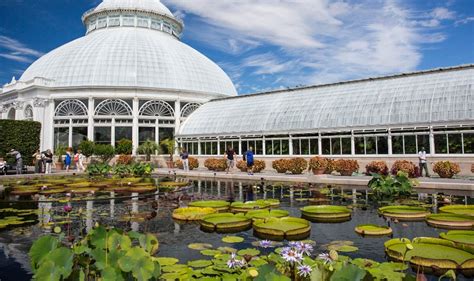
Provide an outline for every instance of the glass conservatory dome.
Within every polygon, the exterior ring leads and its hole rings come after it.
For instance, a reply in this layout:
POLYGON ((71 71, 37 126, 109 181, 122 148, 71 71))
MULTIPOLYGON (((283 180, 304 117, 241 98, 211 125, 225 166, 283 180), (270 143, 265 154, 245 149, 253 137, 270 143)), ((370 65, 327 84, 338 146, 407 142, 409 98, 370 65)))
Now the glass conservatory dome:
POLYGON ((231 80, 219 66, 197 51, 179 40, 183 26, 159 0, 106 0, 97 7, 85 13, 83 17, 83 21, 87 28, 87 35, 64 45, 48 53, 36 61, 25 71, 20 80, 25 82, 37 78, 45 78, 53 81, 54 87, 120 87, 151 88, 176 91, 196 92, 220 95, 234 96, 238 94, 231 80))

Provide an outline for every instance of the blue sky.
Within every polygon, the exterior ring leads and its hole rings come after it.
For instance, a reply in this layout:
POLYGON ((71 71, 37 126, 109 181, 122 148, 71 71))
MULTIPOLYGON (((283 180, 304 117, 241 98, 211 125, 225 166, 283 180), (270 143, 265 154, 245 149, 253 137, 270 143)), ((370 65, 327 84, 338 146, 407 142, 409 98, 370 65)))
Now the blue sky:
MULTIPOLYGON (((325 83, 359 78, 463 64, 474 63, 474 0, 259 0, 162 0, 174 13, 185 21, 186 27, 182 40, 215 61, 229 74, 241 94, 295 86, 325 83)), ((38 57, 63 44, 84 35, 81 16, 85 11, 97 5, 101 0, 0 0, 0 84, 8 83, 13 76, 20 77, 22 72, 38 57)))

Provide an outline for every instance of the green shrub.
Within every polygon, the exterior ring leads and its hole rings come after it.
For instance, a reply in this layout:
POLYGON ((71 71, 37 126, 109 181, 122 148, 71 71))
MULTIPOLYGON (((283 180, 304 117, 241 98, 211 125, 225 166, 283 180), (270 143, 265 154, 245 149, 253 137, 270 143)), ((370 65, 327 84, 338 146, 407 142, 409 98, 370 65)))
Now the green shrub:
POLYGON ((115 149, 112 145, 108 144, 95 144, 94 153, 94 155, 100 158, 103 164, 104 163, 108 163, 115 155, 115 149))
POLYGON ((160 147, 157 143, 149 140, 147 140, 147 141, 140 145, 137 150, 137 153, 142 155, 146 155, 146 161, 150 161, 151 160, 151 156, 153 153, 154 155, 156 151, 159 151, 160 147))
POLYGON ((79 144, 78 149, 81 150, 82 154, 86 157, 88 158, 90 157, 94 154, 95 148, 95 143, 92 141, 88 140, 84 140, 79 144))
POLYGON ((99 163, 95 163, 97 164, 91 164, 87 166, 86 172, 87 172, 89 176, 107 176, 111 170, 111 166, 107 164, 99 163))
POLYGON ((409 178, 407 173, 400 171, 395 176, 389 175, 386 176, 384 175, 374 173, 372 174, 373 178, 369 181, 368 186, 372 192, 375 199, 380 201, 387 200, 391 200, 395 198, 408 197, 411 195, 413 188, 417 183, 409 178))
POLYGON ((128 155, 132 154, 133 148, 133 143, 131 140, 125 139, 121 139, 118 143, 115 149, 116 154, 119 154, 128 155))
POLYGON ((32 155, 39 149, 40 143, 41 123, 37 122, 29 121, 7 120, 0 120, 0 157, 4 157, 12 148, 17 150, 22 154, 23 164, 32 165, 32 155))

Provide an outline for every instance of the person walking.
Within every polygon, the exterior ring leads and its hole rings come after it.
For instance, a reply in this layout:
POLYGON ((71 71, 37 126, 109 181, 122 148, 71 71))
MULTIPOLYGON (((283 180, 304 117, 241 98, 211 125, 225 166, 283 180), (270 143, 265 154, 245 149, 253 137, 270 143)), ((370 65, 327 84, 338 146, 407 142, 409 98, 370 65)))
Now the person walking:
POLYGON ((233 148, 229 145, 226 150, 225 154, 227 165, 226 174, 227 174, 232 171, 230 170, 233 169, 235 164, 235 152, 233 148))
POLYGON ((247 169, 248 175, 253 175, 254 157, 253 148, 251 145, 248 150, 245 153, 245 157, 247 165, 247 169))
POLYGON ((15 149, 11 149, 9 155, 11 155, 15 157, 16 169, 16 173, 18 174, 22 174, 23 164, 22 156, 20 152, 15 149))
POLYGON ((41 173, 42 169, 42 155, 39 149, 38 149, 35 154, 32 155, 33 159, 34 159, 35 169, 35 173, 41 173))
POLYGON ((67 173, 68 172, 72 161, 71 151, 69 148, 66 152, 66 156, 64 161, 65 165, 65 169, 67 173))
POLYGON ((182 151, 180 155, 181 160, 182 160, 184 172, 189 172, 189 155, 186 149, 182 149, 182 151))
POLYGON ((83 163, 85 156, 83 155, 81 150, 78 150, 75 155, 74 158, 75 164, 76 162, 76 167, 77 171, 82 172, 84 172, 85 169, 84 168, 83 163))
POLYGON ((53 159, 53 154, 49 148, 44 154, 45 168, 45 174, 51 174, 53 159))
POLYGON ((426 152, 424 147, 422 147, 418 154, 419 162, 419 170, 421 178, 423 175, 423 170, 424 168, 425 172, 426 177, 430 177, 429 171, 428 170, 427 163, 426 152))

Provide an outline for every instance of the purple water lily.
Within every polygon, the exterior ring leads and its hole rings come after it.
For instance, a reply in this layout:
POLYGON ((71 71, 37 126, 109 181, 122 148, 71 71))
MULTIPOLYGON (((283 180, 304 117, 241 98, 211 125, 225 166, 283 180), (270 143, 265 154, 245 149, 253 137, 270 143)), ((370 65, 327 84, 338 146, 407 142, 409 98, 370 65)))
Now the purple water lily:
POLYGON ((273 247, 273 242, 268 240, 263 240, 259 241, 259 246, 263 248, 266 248, 273 247))
POLYGON ((313 246, 312 245, 307 243, 299 242, 297 246, 296 245, 296 249, 306 255, 310 256, 313 250, 313 246))
POLYGON ((310 266, 306 265, 301 265, 297 267, 298 271, 298 275, 302 276, 303 277, 307 277, 311 274, 312 270, 312 268, 310 266))
POLYGON ((290 263, 300 263, 303 259, 303 254, 295 249, 293 248, 287 247, 282 249, 281 254, 282 258, 286 261, 290 263))
POLYGON ((332 263, 333 260, 331 258, 329 254, 330 253, 321 253, 323 254, 319 254, 317 258, 318 259, 319 259, 323 260, 325 264, 330 263, 332 263))
POLYGON ((66 204, 63 208, 64 211, 68 213, 72 211, 72 206, 67 205, 66 204))
POLYGON ((232 253, 230 258, 227 262, 227 266, 232 269, 239 268, 243 266, 244 265, 244 261, 238 260, 236 254, 234 253, 232 253))

